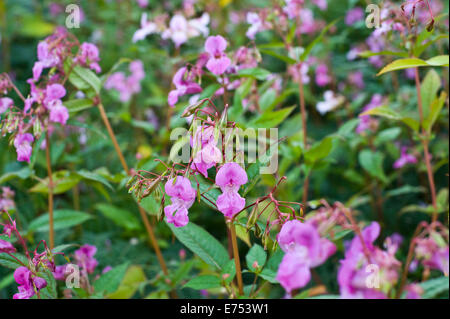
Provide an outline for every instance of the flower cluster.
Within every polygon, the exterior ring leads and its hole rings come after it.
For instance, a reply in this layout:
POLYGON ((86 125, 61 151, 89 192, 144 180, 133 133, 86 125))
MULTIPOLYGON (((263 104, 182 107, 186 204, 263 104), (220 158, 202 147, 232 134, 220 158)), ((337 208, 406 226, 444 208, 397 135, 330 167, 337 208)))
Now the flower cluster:
POLYGON ((298 220, 290 220, 285 223, 277 237, 277 241, 281 249, 286 253, 279 267, 276 278, 289 294, 294 290, 305 286, 310 281, 311 275, 310 269, 318 266, 324 263, 336 250, 336 246, 329 240, 320 236, 318 229, 312 223, 306 222, 304 223, 298 220))
POLYGON ((210 21, 209 13, 204 13, 201 17, 187 20, 183 14, 175 14, 171 19, 168 26, 165 24, 166 16, 160 16, 155 18, 154 21, 149 21, 146 13, 143 13, 141 17, 141 27, 134 33, 132 41, 135 42, 145 39, 148 35, 152 34, 159 33, 163 39, 171 39, 177 48, 188 41, 191 38, 197 37, 201 35, 207 38, 209 31, 208 25, 210 21))
POLYGON ((13 299, 28 299, 34 296, 39 291, 47 286, 46 280, 33 274, 27 267, 21 266, 14 271, 14 278, 18 285, 18 293, 14 294, 13 299))
POLYGON ((212 167, 216 164, 221 162, 222 158, 222 153, 217 147, 217 142, 214 135, 214 126, 210 126, 202 125, 197 130, 194 135, 194 137, 191 141, 191 145, 194 150, 198 150, 195 154, 191 166, 191 168, 202 174, 204 177, 208 177, 208 169, 212 167))
POLYGON ((129 101, 133 94, 137 94, 141 91, 141 87, 140 83, 145 77, 145 73, 142 61, 138 60, 130 62, 129 67, 130 75, 126 76, 123 72, 116 72, 110 75, 106 81, 104 87, 108 90, 114 89, 118 91, 120 95, 120 101, 125 102, 129 101))
POLYGON ((0 197, 0 211, 4 211, 2 210, 8 211, 14 209, 15 207, 14 197, 15 193, 11 188, 7 187, 3 187, 1 188, 0 197))
POLYGON ((340 288, 341 298, 352 299, 356 298, 379 299, 387 298, 391 289, 397 282, 401 263, 394 257, 399 245, 393 240, 386 240, 387 250, 383 250, 373 244, 380 234, 380 225, 376 222, 374 222, 362 230, 360 236, 355 236, 346 250, 345 259, 341 260, 341 264, 338 271, 338 281, 340 288))

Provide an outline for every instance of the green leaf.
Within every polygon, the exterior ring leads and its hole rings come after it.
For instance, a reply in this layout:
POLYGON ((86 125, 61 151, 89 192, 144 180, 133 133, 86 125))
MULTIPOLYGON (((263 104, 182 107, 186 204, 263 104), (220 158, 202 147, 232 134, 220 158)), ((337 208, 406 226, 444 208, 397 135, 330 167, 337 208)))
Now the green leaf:
POLYGON ((417 186, 405 185, 403 186, 386 192, 385 196, 388 197, 390 197, 404 195, 416 193, 422 193, 426 190, 421 186, 417 186))
MULTIPOLYGON (((1 252, 0 257, 0 266, 8 268, 14 270, 22 266, 17 260, 7 254, 1 252)), ((11 254, 23 263, 21 264, 28 265, 28 261, 25 255, 18 253, 11 254)))
POLYGON ((221 281, 217 276, 209 275, 202 275, 196 277, 192 279, 183 286, 185 288, 190 288, 198 290, 216 288, 221 287, 221 281))
POLYGON ((377 75, 378 76, 388 72, 404 69, 411 68, 427 66, 438 66, 449 67, 449 55, 440 55, 442 56, 437 56, 425 61, 417 58, 412 58, 398 59, 387 65, 381 70, 379 72, 377 75))
POLYGON ((420 283, 420 286, 424 289, 424 293, 422 296, 423 299, 430 299, 438 297, 438 296, 444 292, 449 290, 449 278, 445 276, 444 276, 437 278, 433 279, 420 283))
POLYGON ((284 252, 280 249, 277 249, 272 255, 269 259, 266 265, 262 271, 259 275, 262 278, 270 282, 271 283, 279 283, 276 279, 277 272, 280 264, 284 256, 284 252))
POLYGON ((0 184, 3 184, 10 180, 15 178, 26 179, 32 175, 32 170, 27 166, 17 171, 5 173, 4 175, 0 176, 0 184))
POLYGON ((276 92, 274 89, 270 88, 263 93, 259 99, 259 106, 262 111, 270 110, 268 109, 272 106, 276 99, 276 92))
POLYGON ((362 167, 373 177, 385 182, 387 181, 387 177, 385 175, 383 168, 383 154, 380 152, 374 152, 369 149, 364 149, 359 154, 359 162, 362 167))
POLYGON ((46 299, 57 299, 57 284, 55 279, 50 269, 46 268, 37 273, 37 276, 43 278, 47 282, 47 286, 41 290, 40 291, 41 298, 46 299))
POLYGON ((294 59, 289 57, 290 56, 280 54, 271 50, 265 49, 259 49, 260 53, 269 55, 274 57, 288 64, 294 64, 298 62, 294 59))
POLYGON ((108 182, 106 178, 105 178, 101 175, 94 172, 92 172, 85 170, 80 170, 76 172, 74 172, 82 178, 86 180, 97 182, 98 182, 109 188, 110 190, 114 190, 113 189, 112 185, 108 182))
POLYGON ((42 38, 51 34, 55 30, 55 25, 52 24, 43 20, 37 15, 28 15, 22 18, 24 19, 20 22, 20 27, 17 31, 24 36, 27 36, 37 38, 42 38))
POLYGON ((219 269, 221 269, 226 265, 229 260, 228 254, 225 248, 220 244, 218 240, 211 235, 206 230, 191 222, 189 222, 186 226, 178 228, 169 223, 168 225, 178 240, 194 253, 198 255, 206 263, 219 269))
POLYGON ((232 282, 236 274, 236 269, 235 260, 233 259, 231 260, 228 261, 228 262, 222 270, 221 275, 222 276, 226 274, 229 275, 225 280, 226 283, 229 284, 232 282))
POLYGON ((447 96, 447 94, 443 91, 439 97, 440 98, 433 99, 435 100, 431 103, 430 108, 428 115, 424 120, 423 123, 423 127, 426 131, 431 132, 431 130, 439 115, 445 103, 447 96))
POLYGON ((250 77, 255 78, 258 80, 266 80, 269 75, 271 75, 271 72, 267 70, 260 68, 245 68, 247 69, 242 69, 237 72, 238 76, 245 77, 250 77))
MULTIPOLYGON (((440 34, 442 35, 439 35, 435 38, 430 40, 423 44, 422 45, 420 41, 419 43, 419 36, 417 41, 416 46, 413 51, 413 53, 414 55, 419 57, 427 48, 436 42, 442 39, 447 39, 448 41, 449 36, 444 34, 440 34)), ((426 32, 426 28, 424 31, 426 32)))
POLYGON ((422 82, 421 89, 421 97, 424 114, 425 119, 428 115, 432 103, 435 99, 441 85, 441 80, 438 74, 434 69, 430 69, 427 73, 422 82))
POLYGON ((117 290, 108 296, 108 298, 113 299, 131 299, 138 289, 141 283, 145 282, 147 280, 144 272, 141 266, 131 265, 127 270, 117 290))
POLYGON ((68 109, 69 113, 73 114, 92 107, 94 106, 94 104, 92 100, 87 98, 82 98, 84 99, 75 99, 63 102, 64 106, 68 109))
POLYGON ((267 258, 267 254, 265 250, 260 245, 256 244, 249 250, 249 251, 246 256, 246 261, 248 269, 254 272, 263 268, 266 262, 267 258), (258 269, 252 266, 255 261, 258 263, 258 269))
POLYGON ((376 146, 380 145, 386 142, 395 140, 400 134, 401 132, 401 128, 397 127, 393 127, 384 130, 378 133, 377 137, 376 135, 375 144, 376 146))
POLYGON ((408 53, 407 52, 403 52, 385 51, 374 52, 370 51, 362 51, 364 52, 360 52, 358 55, 363 58, 368 58, 374 56, 386 55, 387 56, 396 56, 406 58, 408 57, 408 53))
MULTIPOLYGON (((53 215, 54 219, 54 230, 58 230, 72 227, 83 223, 92 218, 89 214, 73 210, 67 209, 62 209, 58 210, 55 210, 53 215)), ((28 231, 35 232, 49 232, 49 214, 45 213, 35 219, 29 224, 28 231)))
POLYGON ((384 117, 390 119, 395 120, 399 120, 403 117, 400 114, 386 106, 379 106, 364 112, 359 116, 372 115, 376 115, 384 117))
POLYGON ((86 90, 91 88, 98 94, 101 89, 101 81, 94 72, 89 69, 78 66, 78 65, 73 67, 72 71, 69 76, 69 81, 80 90, 86 90))
POLYGON ((128 267, 129 263, 127 262, 115 267, 109 271, 101 275, 100 278, 95 281, 93 286, 96 293, 107 294, 111 294, 117 290, 124 277, 128 267))
POLYGON ((100 203, 96 205, 95 204, 95 208, 101 212, 104 216, 112 221, 119 226, 131 231, 138 230, 142 228, 139 220, 133 213, 128 210, 116 207, 116 206, 104 203, 100 203))
POLYGON ((293 110, 295 106, 293 106, 274 111, 267 111, 254 120, 251 121, 248 125, 249 127, 260 128, 272 128, 276 127, 286 119, 293 110))
MULTIPOLYGON (((62 170, 53 173, 52 177, 53 185, 53 194, 60 194, 66 192, 71 189, 75 186, 80 182, 81 178, 78 174, 66 170, 62 170)), ((47 194, 48 192, 48 188, 49 178, 47 177, 41 182, 40 182, 31 188, 29 192, 35 192, 47 194)))
POLYGON ((313 145, 311 148, 306 151, 305 155, 305 159, 306 163, 311 164, 312 164, 328 156, 332 149, 333 143, 333 137, 326 137, 321 141, 313 145))

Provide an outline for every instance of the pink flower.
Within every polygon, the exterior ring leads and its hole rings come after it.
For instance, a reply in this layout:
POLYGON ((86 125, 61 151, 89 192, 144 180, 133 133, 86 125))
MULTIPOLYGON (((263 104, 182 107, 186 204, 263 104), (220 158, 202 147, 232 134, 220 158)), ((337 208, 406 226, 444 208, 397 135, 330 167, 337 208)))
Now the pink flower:
POLYGON ((54 271, 53 272, 54 278, 61 281, 65 279, 66 273, 66 265, 58 265, 60 266, 56 266, 54 271))
POLYGON ((444 275, 448 276, 449 272, 449 247, 441 235, 434 231, 428 237, 415 239, 417 240, 415 250, 416 257, 421 261, 423 265, 432 269, 440 270, 444 275))
POLYGON ((408 164, 415 164, 417 163, 417 159, 416 157, 412 155, 407 153, 408 149, 407 147, 402 147, 401 150, 401 154, 399 158, 394 162, 393 167, 393 168, 398 169, 402 168, 403 167, 408 164))
POLYGON ((156 23, 147 20, 147 13, 143 13, 141 17, 141 28, 136 31, 133 36, 132 41, 133 43, 137 43, 136 42, 144 39, 149 35, 156 32, 157 31, 157 27, 156 23))
POLYGON ((240 165, 234 162, 230 162, 223 165, 219 170, 216 176, 215 183, 221 188, 222 192, 236 192, 239 190, 240 186, 246 184, 248 181, 247 173, 245 171, 240 165))
POLYGON ((191 165, 192 169, 196 170, 204 176, 207 177, 208 175, 207 170, 212 167, 217 163, 221 162, 222 158, 222 154, 220 150, 216 146, 217 143, 214 138, 214 127, 212 126, 204 127, 206 126, 202 126, 197 128, 194 138, 191 138, 191 146, 195 149, 199 149, 195 156, 191 165))
POLYGON ((216 36, 212 36, 208 37, 205 43, 205 50, 209 55, 209 59, 206 65, 206 68, 215 75, 219 75, 223 74, 230 65, 231 61, 224 52, 227 46, 226 40, 222 36, 218 35, 216 36))
POLYGON ((62 105, 62 104, 61 100, 54 100, 49 104, 49 108, 50 112, 49 117, 50 121, 56 123, 60 123, 61 125, 65 125, 69 117, 69 113, 66 107, 62 105))
POLYGON ((138 7, 145 8, 148 6, 148 0, 136 0, 138 5, 140 6, 138 7))
POLYGON ((316 79, 316 84, 321 87, 325 86, 331 82, 331 78, 328 74, 328 68, 326 64, 322 63, 316 68, 316 76, 315 81, 316 79))
POLYGON ((32 148, 31 144, 34 140, 34 139, 33 135, 29 133, 24 133, 26 134, 19 134, 15 137, 14 144, 15 147, 17 152, 17 160, 20 161, 25 161, 29 163, 32 152, 32 148))
POLYGON ((325 262, 336 250, 336 246, 326 238, 321 238, 317 229, 312 225, 308 223, 303 223, 297 220, 292 220, 285 223, 277 237, 280 247, 286 254, 281 263, 277 273, 277 279, 289 294, 294 289, 303 287, 310 281, 310 268, 318 266, 325 262))
POLYGON ((7 97, 2 97, 4 98, 0 98, 0 114, 1 114, 5 112, 12 107, 14 103, 12 99, 7 97))
POLYGON ((13 299, 28 299, 35 295, 35 287, 37 291, 38 291, 46 287, 47 283, 45 279, 36 276, 32 274, 32 272, 27 268, 22 266, 17 268, 14 273, 14 278, 18 285, 19 284, 18 288, 19 292, 13 295, 13 299))
POLYGON ((138 60, 134 60, 129 65, 129 69, 131 74, 127 77, 123 72, 116 72, 109 76, 105 82, 105 87, 107 90, 116 89, 120 94, 120 99, 122 102, 126 102, 130 99, 132 95, 141 92, 141 87, 140 83, 145 77, 145 73, 142 61, 138 60))
POLYGON ((410 284, 405 287, 406 292, 406 299, 421 299, 421 297, 424 292, 423 288, 420 285, 416 284, 410 284))
POLYGON ((96 253, 97 252, 97 248, 93 245, 85 244, 75 251, 74 256, 78 266, 88 273, 93 273, 95 269, 98 264, 98 261, 94 258, 93 257, 96 253))
POLYGON ((357 7, 348 11, 345 18, 345 23, 348 25, 352 25, 357 22, 362 20, 364 17, 364 12, 362 8, 358 7, 357 7))
POLYGON ((240 186, 246 184, 248 180, 245 170, 237 163, 231 162, 223 165, 219 170, 216 176, 215 182, 221 189, 223 193, 218 197, 216 202, 218 210, 222 212, 227 218, 233 218, 235 214, 241 211, 245 206, 245 199, 241 197, 238 193, 240 186))
POLYGON ((85 67, 88 67, 93 70, 97 73, 101 73, 101 69, 98 63, 100 61, 99 52, 97 46, 91 43, 84 42, 80 47, 80 51, 81 51, 75 59, 74 62, 79 64, 85 67))
POLYGON ((363 245, 359 236, 355 236, 345 254, 345 259, 341 261, 341 265, 338 271, 338 281, 340 288, 341 298, 350 298, 383 299, 387 298, 385 291, 389 291, 397 282, 399 275, 401 264, 395 257, 396 247, 388 247, 387 251, 384 251, 372 244, 380 234, 380 227, 378 223, 374 222, 363 230, 362 235, 363 245), (375 270, 380 275, 379 280, 380 287, 371 287, 366 284, 370 276, 375 270))
POLYGON ((248 12, 246 18, 247 23, 250 24, 250 28, 247 30, 246 35, 249 39, 253 40, 255 39, 255 35, 260 32, 268 29, 271 28, 271 24, 264 19, 259 16, 258 13, 252 12, 248 12))
POLYGON ((188 210, 192 205, 195 200, 196 195, 196 191, 192 187, 190 181, 186 178, 182 176, 177 176, 175 180, 173 178, 168 180, 165 185, 165 191, 171 198, 171 205, 166 206, 164 209, 167 223, 172 223, 176 227, 182 227, 186 226, 189 221, 188 214, 188 210))
POLYGON ((173 107, 178 101, 179 97, 188 94, 193 94, 201 92, 202 88, 198 84, 194 82, 194 76, 193 72, 188 72, 187 67, 181 67, 175 74, 173 78, 172 82, 175 86, 175 90, 169 91, 168 102, 169 106, 173 107))
POLYGON ((14 246, 9 242, 2 239, 0 239, 0 253, 14 253, 16 250, 14 246))

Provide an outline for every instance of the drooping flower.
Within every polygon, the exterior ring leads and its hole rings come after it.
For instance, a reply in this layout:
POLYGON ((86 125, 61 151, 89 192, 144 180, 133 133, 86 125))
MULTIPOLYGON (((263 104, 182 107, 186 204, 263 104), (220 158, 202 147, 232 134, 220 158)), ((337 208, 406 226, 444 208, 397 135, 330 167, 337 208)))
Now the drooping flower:
POLYGON ((56 266, 54 271, 52 272, 55 279, 61 281, 65 279, 66 275, 66 265, 59 265, 57 266, 56 266))
POLYGON ((229 219, 233 218, 235 214, 241 211, 245 206, 245 199, 241 197, 238 193, 240 187, 248 182, 247 173, 239 164, 232 162, 223 165, 217 173, 215 181, 216 183, 221 189, 223 193, 219 195, 216 202, 218 210, 222 212, 229 219))
POLYGON ((324 98, 325 100, 318 103, 317 104, 316 108, 321 115, 325 114, 337 108, 343 102, 344 98, 341 96, 335 96, 334 92, 330 90, 327 90, 324 94, 324 98))
POLYGON ((191 168, 196 170, 207 178, 208 174, 207 170, 214 166, 217 163, 221 162, 222 158, 222 154, 217 147, 217 142, 214 137, 214 126, 200 126, 195 133, 193 138, 191 138, 191 145, 193 149, 197 151, 191 165, 191 168))
POLYGON ((9 242, 5 240, 1 239, 0 240, 0 253, 14 253, 16 250, 14 246, 9 242))
POLYGON ((69 113, 66 107, 63 105, 61 100, 55 100, 48 104, 50 105, 49 106, 50 112, 49 117, 50 121, 56 123, 60 123, 61 125, 65 125, 69 117, 69 113))
POLYGON ((222 36, 218 35, 216 36, 212 36, 208 37, 205 43, 205 51, 209 54, 209 58, 206 67, 209 71, 216 75, 220 75, 224 73, 231 63, 231 61, 224 52, 227 46, 226 40, 222 36))
POLYGON ((325 86, 331 82, 331 78, 328 74, 328 68, 326 64, 322 63, 316 68, 316 75, 315 80, 317 85, 321 87, 325 86))
POLYGON ((282 250, 286 253, 279 267, 277 274, 277 279, 289 294, 294 289, 303 287, 310 281, 310 269, 318 266, 325 262, 336 250, 335 246, 332 242, 325 238, 321 238, 318 231, 314 226, 307 222, 303 223, 297 220, 286 221, 277 237, 277 240, 282 250))
POLYGON ((251 25, 250 26, 246 33, 246 35, 249 39, 254 40, 257 33, 258 33, 271 28, 272 25, 265 19, 264 12, 260 14, 259 14, 255 12, 248 12, 246 18, 246 22, 251 25))
POLYGON ((85 67, 88 67, 93 70, 97 73, 101 73, 101 68, 98 63, 100 61, 99 52, 99 51, 96 45, 91 43, 85 42, 81 44, 80 48, 80 52, 74 60, 75 63, 79 63, 81 65, 85 67))
POLYGON ((173 107, 178 101, 179 97, 187 94, 191 94, 200 93, 202 89, 194 80, 194 76, 193 72, 189 72, 186 67, 181 67, 175 74, 171 82, 175 85, 175 89, 169 92, 168 98, 168 102, 169 106, 173 107))
POLYGON ((2 97, 4 98, 0 98, 0 114, 1 114, 5 112, 12 107, 14 103, 12 99, 7 97, 2 97))
POLYGON ((96 254, 97 250, 96 246, 86 244, 82 246, 79 249, 74 252, 74 256, 78 266, 84 271, 88 273, 93 273, 95 269, 98 264, 98 262, 93 256, 96 254))
POLYGON ((136 42, 144 39, 149 35, 156 32, 157 30, 157 25, 155 22, 149 21, 147 19, 147 13, 143 13, 141 17, 141 21, 140 22, 141 28, 136 31, 133 36, 132 41, 133 43, 137 43, 136 42))
POLYGON ((408 148, 406 147, 402 147, 401 150, 401 154, 399 158, 394 162, 393 167, 393 168, 398 169, 402 168, 403 167, 408 164, 415 164, 417 163, 417 159, 414 155, 410 154, 408 154, 408 148))
POLYGON ((21 266, 15 270, 14 274, 14 278, 16 282, 19 286, 18 287, 18 293, 14 294, 13 299, 28 299, 35 295, 35 289, 38 291, 46 287, 47 283, 45 279, 34 275, 27 267, 21 266))
POLYGON ((423 238, 416 238, 416 244, 415 251, 416 257, 423 265, 432 269, 440 270, 447 277, 449 273, 449 247, 448 242, 445 241, 442 235, 437 232, 432 230, 428 236, 423 238))
POLYGON ((34 139, 33 135, 29 133, 24 133, 26 134, 19 134, 15 137, 14 144, 15 149, 16 147, 17 156, 17 160, 20 161, 24 161, 29 162, 32 152, 32 148, 31 144, 34 140, 34 139))
POLYGON ((170 197, 171 201, 171 205, 166 206, 164 209, 165 216, 168 223, 172 223, 176 227, 183 227, 187 225, 189 221, 188 210, 192 205, 195 200, 196 195, 196 191, 192 187, 189 179, 182 176, 177 176, 176 179, 171 178, 166 182, 165 187, 165 191, 170 197))
POLYGON ((118 91, 120 95, 120 99, 123 103, 129 101, 133 94, 137 94, 141 91, 141 87, 140 83, 145 77, 145 73, 142 61, 138 60, 133 60, 129 65, 130 76, 126 76, 123 72, 116 72, 110 75, 105 82, 104 87, 108 90, 114 89, 118 91))
POLYGON ((340 288, 341 298, 348 299, 362 298, 367 299, 386 299, 388 293, 397 282, 399 275, 401 264, 395 257, 397 246, 388 247, 386 252, 373 244, 379 235, 380 231, 380 227, 378 223, 374 222, 361 231, 362 242, 360 236, 355 236, 345 253, 345 259, 341 260, 341 264, 338 271, 338 281, 340 288))

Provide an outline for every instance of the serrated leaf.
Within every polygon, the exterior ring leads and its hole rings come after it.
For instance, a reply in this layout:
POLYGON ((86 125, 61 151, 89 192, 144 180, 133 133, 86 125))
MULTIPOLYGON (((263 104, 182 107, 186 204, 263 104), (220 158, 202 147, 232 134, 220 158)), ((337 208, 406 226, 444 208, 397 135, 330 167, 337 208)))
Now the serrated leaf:
POLYGON ((124 277, 128 267, 129 263, 127 262, 115 267, 109 271, 103 274, 94 282, 93 286, 96 293, 107 294, 111 294, 117 290, 124 277))
POLYGON ((95 204, 95 208, 103 214, 107 218, 113 221, 117 225, 122 227, 127 230, 133 231, 134 230, 138 230, 142 228, 139 219, 132 213, 128 210, 114 206, 114 205, 104 203, 100 203, 96 205, 95 204))
POLYGON ((189 222, 186 226, 178 228, 173 226, 172 224, 167 224, 179 241, 208 264, 219 269, 223 268, 229 260, 227 250, 220 244, 218 240, 208 233, 207 231, 191 222, 189 222))

